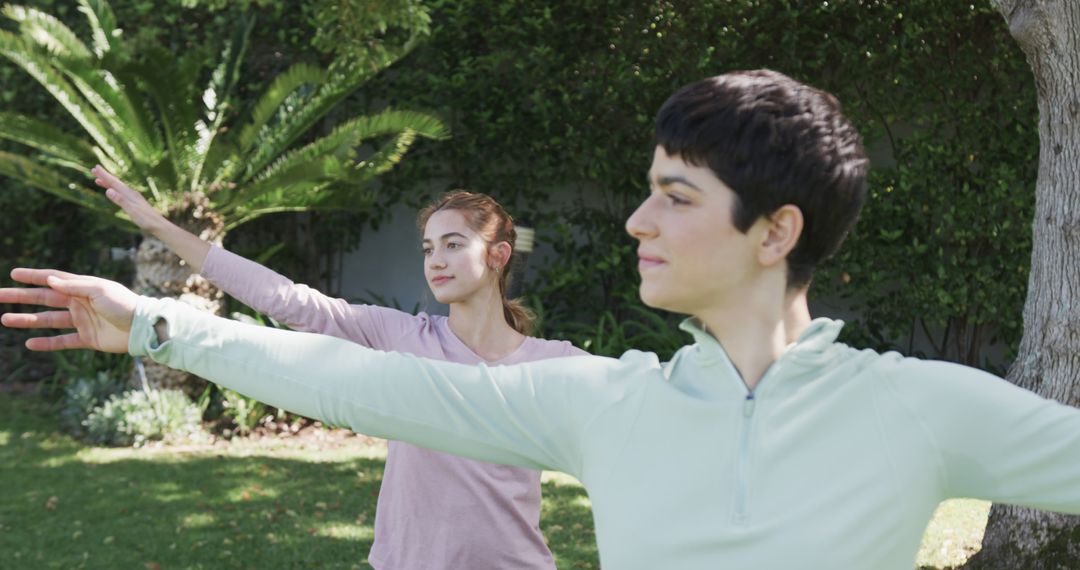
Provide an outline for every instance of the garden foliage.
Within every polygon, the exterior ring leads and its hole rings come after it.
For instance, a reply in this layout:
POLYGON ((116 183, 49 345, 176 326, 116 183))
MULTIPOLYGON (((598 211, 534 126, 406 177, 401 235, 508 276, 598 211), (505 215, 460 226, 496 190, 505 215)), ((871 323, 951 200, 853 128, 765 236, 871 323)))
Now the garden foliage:
MULTIPOLYGON (((343 116, 340 106, 363 82, 409 51, 426 31, 426 11, 415 3, 365 12, 370 30, 352 43, 323 40, 340 48, 327 53, 308 51, 309 26, 319 23, 310 5, 255 2, 269 25, 257 28, 236 12, 190 11, 188 2, 120 2, 116 11, 104 0, 84 0, 75 9, 67 3, 45 1, 4 7, 0 33, 0 54, 12 64, 0 66, 5 106, 0 115, 0 201, 13 207, 0 225, 0 252, 8 265, 51 265, 125 280, 130 274, 109 261, 112 248, 130 248, 136 238, 117 231, 116 210, 90 182, 85 170, 98 161, 149 196, 150 201, 177 221, 213 240, 226 230, 269 213, 323 208, 353 211, 353 218, 366 220, 374 198, 374 178, 397 163, 418 137, 441 137, 446 133, 438 120, 428 114, 382 109, 368 116, 343 116), (246 59, 247 46, 254 44, 258 51, 246 59), (281 57, 286 45, 297 56, 281 57), (254 77, 238 80, 246 69, 254 77), (32 188, 52 195, 33 194, 32 188)), ((322 233, 340 242, 357 234, 350 223, 338 223, 322 233)), ((338 25, 335 35, 355 33, 338 25)), ((319 265, 317 251, 308 264, 319 265)))
POLYGON ((180 390, 130 390, 110 397, 102 406, 94 409, 87 417, 85 423, 88 439, 93 443, 117 446, 141 446, 152 441, 183 441, 202 436, 201 410, 180 390))
POLYGON ((122 392, 124 388, 123 382, 101 370, 92 376, 73 378, 64 387, 64 396, 60 416, 62 426, 75 436, 86 437, 87 419, 96 409, 101 407, 113 396, 122 392))
POLYGON ((92 443, 113 446, 140 446, 152 441, 183 441, 203 435, 201 424, 203 411, 182 392, 174 390, 125 390, 123 380, 104 372, 92 376, 75 378, 65 385, 60 417, 62 425, 71 433, 92 443))
MULTIPOLYGON (((442 189, 461 187, 492 193, 523 221, 538 228, 541 248, 534 254, 525 293, 545 319, 543 333, 618 353, 625 343, 666 351, 686 335, 641 316, 632 242, 623 229, 624 220, 648 190, 644 181, 651 151, 651 120, 662 101, 680 85, 733 69, 769 67, 836 93, 868 142, 873 162, 868 208, 840 254, 822 268, 810 294, 852 312, 849 341, 987 366, 987 346, 1012 347, 1019 337, 1029 258, 1037 148, 1035 92, 1027 65, 1001 19, 985 0, 969 3, 929 0, 802 3, 791 0, 675 1, 633 0, 533 1, 432 0, 420 8, 430 35, 394 68, 346 99, 350 110, 375 113, 384 106, 435 110, 449 119, 453 142, 428 144, 383 179, 381 199, 404 199, 417 206, 442 189), (667 338, 642 338, 641 330, 658 330, 667 338)), ((276 74, 307 57, 324 64, 335 56, 312 46, 317 30, 341 34, 359 0, 319 0, 285 4, 249 0, 264 20, 254 31, 244 82, 237 86, 238 104, 250 104, 276 74)), ((132 22, 124 33, 158 41, 181 53, 210 38, 227 36, 232 25, 220 0, 115 1, 118 20, 132 22)), ((288 247, 272 260, 309 258, 355 236, 359 225, 339 220, 326 224, 316 222, 282 235, 254 222, 256 241, 244 250, 253 254, 283 239, 288 247), (328 233, 314 241, 303 236, 330 229, 328 233)), ((56 107, 0 65, 5 100, 25 114, 56 116, 56 107)), ((67 4, 45 0, 36 3, 78 22, 67 4)), ((38 231, 5 217, 4 235, 38 231)), ((319 42, 323 50, 345 42, 319 42)), ((42 252, 16 252, 47 260, 42 252)))
POLYGON ((985 1, 966 3, 932 0, 803 3, 789 0, 683 1, 484 2, 432 1, 432 37, 381 84, 402 105, 444 106, 453 119, 454 144, 436 145, 389 178, 404 191, 434 177, 446 177, 447 184, 491 193, 536 227, 548 255, 527 290, 542 305, 546 335, 568 335, 583 344, 622 322, 639 326, 634 245, 622 223, 649 190, 644 180, 651 157, 652 118, 664 99, 680 86, 728 70, 769 67, 836 94, 866 139, 873 161, 868 206, 840 254, 820 270, 810 297, 830 301, 855 315, 847 337, 857 344, 986 365, 986 347, 993 342, 1012 348, 1019 338, 1030 251, 1037 149, 1037 112, 1029 69, 1000 17, 985 1))
POLYGON ((364 61, 346 57, 336 59, 327 69, 299 62, 280 74, 243 114, 237 113, 234 97, 254 20, 240 17, 231 30, 217 57, 209 57, 203 48, 177 54, 158 44, 136 45, 126 41, 110 5, 103 0, 80 0, 80 9, 87 17, 90 41, 85 41, 54 16, 30 7, 9 5, 2 12, 18 25, 18 34, 0 30, 0 54, 32 76, 80 126, 75 134, 28 115, 0 112, 0 137, 32 148, 31 155, 0 152, 0 174, 111 217, 116 209, 102 194, 79 183, 88 166, 98 162, 144 193, 153 205, 171 217, 222 218, 216 225, 228 230, 266 213, 319 209, 360 209, 371 202, 372 179, 396 165, 418 136, 438 138, 446 134, 439 120, 419 113, 387 110, 368 116, 350 117, 323 136, 301 145, 306 135, 349 94, 408 50, 411 44, 364 61), (390 140, 362 154, 360 148, 380 136, 390 140))

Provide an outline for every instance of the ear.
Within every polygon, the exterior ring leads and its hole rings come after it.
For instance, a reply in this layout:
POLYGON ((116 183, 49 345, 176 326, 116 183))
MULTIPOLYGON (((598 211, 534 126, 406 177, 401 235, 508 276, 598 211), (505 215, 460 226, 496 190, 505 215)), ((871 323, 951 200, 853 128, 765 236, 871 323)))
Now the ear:
POLYGON ((765 225, 762 240, 758 249, 758 258, 760 263, 765 266, 771 266, 783 262, 791 251, 795 248, 802 233, 804 225, 804 219, 801 210, 796 206, 788 204, 779 208, 769 216, 763 218, 759 221, 765 225))
POLYGON ((512 247, 508 242, 503 241, 492 245, 489 250, 489 262, 493 269, 504 269, 507 264, 512 253, 512 247))

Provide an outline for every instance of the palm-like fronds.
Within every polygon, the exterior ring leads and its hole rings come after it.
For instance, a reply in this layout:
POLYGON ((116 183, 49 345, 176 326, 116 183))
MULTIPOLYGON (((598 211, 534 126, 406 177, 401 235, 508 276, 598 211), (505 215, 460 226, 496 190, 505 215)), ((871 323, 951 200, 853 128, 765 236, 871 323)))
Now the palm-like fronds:
MULTIPOLYGON (((418 137, 437 139, 447 136, 446 128, 433 116, 396 110, 346 121, 328 134, 298 148, 291 148, 364 81, 393 62, 391 54, 367 67, 339 60, 328 71, 308 64, 297 64, 276 78, 245 116, 234 113, 234 92, 253 22, 243 18, 212 69, 206 69, 201 53, 177 55, 161 47, 143 48, 135 58, 126 47, 112 11, 106 0, 81 0, 79 9, 88 19, 92 41, 85 43, 55 17, 30 7, 6 6, 2 13, 19 24, 19 34, 0 30, 0 54, 35 78, 77 122, 83 133, 67 133, 40 120, 0 112, 0 137, 26 145, 40 153, 34 157, 0 154, 0 174, 107 214, 116 210, 103 196, 51 172, 54 166, 83 170, 98 161, 138 190, 146 192, 151 203, 166 213, 189 192, 202 192, 210 198, 210 207, 225 217, 230 228, 268 212, 369 205, 373 199, 370 181, 398 163, 418 137)), ((401 55, 411 44, 400 50, 385 50, 401 55)))
MULTIPOLYGON (((363 177, 364 171, 381 172, 397 162, 418 135, 434 139, 444 138, 448 134, 443 124, 433 117, 416 112, 386 111, 377 115, 354 118, 340 125, 328 135, 298 149, 287 153, 261 172, 253 176, 251 184, 238 188, 228 200, 230 206, 223 209, 222 213, 227 215, 234 210, 242 214, 265 204, 267 195, 297 183, 298 173, 304 173, 313 187, 323 188, 334 182, 342 183, 351 182, 358 188, 372 177, 363 177), (357 155, 362 144, 374 138, 387 135, 397 135, 392 146, 393 151, 380 151, 367 160, 359 160, 357 155)), ((315 207, 327 197, 309 189, 306 193, 297 192, 293 205, 315 207)))
POLYGON ((249 122, 244 126, 238 138, 237 143, 240 148, 250 148, 269 121, 278 111, 284 109, 288 112, 294 104, 285 104, 286 98, 295 94, 301 87, 308 86, 314 89, 319 86, 325 81, 326 73, 323 69, 303 62, 292 66, 283 73, 277 76, 263 95, 254 106, 249 122))
POLYGON ((116 24, 115 16, 109 4, 104 0, 79 0, 79 11, 86 15, 91 29, 94 53, 100 58, 113 51, 122 51, 118 49, 122 44, 121 34, 116 24))
MULTIPOLYGON (((140 162, 152 161, 156 156, 154 140, 143 115, 127 97, 128 91, 118 84, 118 79, 106 70, 100 70, 96 64, 98 58, 67 26, 51 15, 32 8, 8 5, 4 9, 4 14, 18 23, 21 37, 30 44, 35 44, 53 56, 52 63, 71 83, 94 108, 112 131, 132 135, 125 146, 140 162)), ((83 10, 93 17, 92 26, 95 37, 95 49, 104 53, 107 46, 98 36, 107 38, 115 34, 115 23, 107 5, 91 7, 84 3, 83 10)))
POLYGON ((62 199, 73 202, 87 208, 108 215, 109 219, 114 219, 115 206, 104 196, 81 185, 47 167, 27 157, 6 152, 0 150, 0 174, 20 181, 27 185, 52 194, 62 199))
POLYGON ((432 117, 416 113, 403 113, 398 119, 407 126, 403 126, 395 137, 370 156, 356 163, 348 180, 357 183, 365 183, 370 181, 375 177, 389 171, 401 161, 418 136, 435 139, 441 139, 450 135, 442 123, 432 117))
POLYGON ((192 191, 197 191, 204 170, 208 164, 213 168, 219 164, 224 154, 221 150, 214 149, 214 142, 226 119, 231 95, 239 76, 239 71, 254 22, 246 17, 236 29, 232 39, 225 47, 220 62, 213 72, 210 83, 203 93, 202 100, 205 107, 205 120, 200 119, 196 124, 196 139, 192 155, 194 164, 191 175, 192 191))
POLYGON ((83 139, 64 133, 49 123, 28 117, 10 113, 0 112, 0 138, 20 143, 40 151, 55 158, 58 164, 76 169, 85 169, 86 164, 96 160, 92 146, 83 139))
POLYGON ((201 119, 194 86, 197 85, 199 66, 195 57, 187 55, 176 58, 174 54, 159 46, 151 46, 144 49, 145 60, 127 65, 125 70, 147 95, 147 100, 159 124, 169 167, 160 173, 166 177, 161 181, 173 192, 183 193, 191 187, 192 174, 198 159, 194 155, 198 135, 196 128, 201 119), (174 65, 162 65, 162 61, 174 60, 174 65))
POLYGON ((298 138, 308 131, 332 109, 383 67, 372 68, 363 66, 351 61, 341 61, 331 66, 326 78, 317 91, 311 96, 302 100, 285 101, 292 104, 290 112, 284 115, 281 121, 260 133, 253 143, 257 151, 247 162, 247 175, 253 175, 267 166, 282 149, 286 149, 298 138))
POLYGON ((126 169, 130 163, 130 158, 123 150, 121 143, 110 130, 102 119, 55 67, 49 57, 29 44, 25 40, 6 31, 0 30, 0 54, 19 66, 41 84, 83 128, 101 151, 111 158, 109 166, 126 169))
POLYGON ((149 163, 160 158, 161 152, 161 139, 154 132, 139 104, 132 101, 128 96, 129 92, 111 72, 95 70, 90 62, 73 61, 67 65, 57 64, 71 82, 91 105, 114 133, 123 133, 122 143, 125 152, 129 153, 135 164, 149 163))
POLYGON ((92 53, 86 45, 68 27, 55 17, 39 10, 22 6, 6 5, 3 9, 3 14, 12 20, 18 23, 24 37, 29 38, 54 56, 61 57, 69 57, 82 59, 91 57, 92 53))

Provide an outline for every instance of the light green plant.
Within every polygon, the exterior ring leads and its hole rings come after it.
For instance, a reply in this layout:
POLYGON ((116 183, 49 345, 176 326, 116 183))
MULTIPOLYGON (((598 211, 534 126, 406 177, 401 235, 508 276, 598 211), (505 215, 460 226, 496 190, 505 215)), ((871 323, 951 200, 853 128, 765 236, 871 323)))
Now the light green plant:
POLYGON ((99 372, 93 376, 76 378, 68 383, 64 388, 64 395, 60 415, 62 425, 75 436, 86 436, 86 420, 94 410, 107 402, 109 398, 123 390, 124 383, 119 379, 105 372, 99 372))
MULTIPOLYGON (((628 305, 624 312, 625 316, 621 317, 610 311, 602 312, 595 323, 567 321, 554 333, 558 336, 566 338, 584 350, 596 355, 618 357, 628 350, 634 349, 654 352, 663 360, 669 359, 678 349, 693 340, 677 327, 680 319, 667 316, 658 311, 637 305, 628 305)), ((533 306, 539 306, 534 300, 533 306)))
POLYGON ((223 415, 233 420, 236 426, 236 434, 246 435, 259 425, 268 414, 268 407, 261 402, 232 390, 222 388, 220 392, 222 399, 223 415))
POLYGON ((94 409, 86 418, 85 425, 88 438, 91 442, 116 446, 141 446, 151 441, 179 441, 198 438, 204 434, 201 425, 201 410, 180 390, 131 390, 112 396, 102 405, 94 409))

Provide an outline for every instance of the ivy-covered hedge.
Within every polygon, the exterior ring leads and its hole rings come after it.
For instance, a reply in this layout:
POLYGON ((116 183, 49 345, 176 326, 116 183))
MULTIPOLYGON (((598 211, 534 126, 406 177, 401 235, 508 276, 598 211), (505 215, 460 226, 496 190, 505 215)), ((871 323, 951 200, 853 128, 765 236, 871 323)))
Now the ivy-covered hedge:
POLYGON ((637 298, 632 242, 623 232, 623 221, 648 190, 644 181, 651 154, 652 117, 665 98, 681 85, 733 69, 770 67, 835 93, 866 138, 875 158, 869 205, 841 254, 820 271, 811 296, 839 300, 860 315, 848 335, 859 344, 919 351, 983 366, 987 342, 1017 343, 1029 255, 1037 147, 1035 99, 1030 71, 999 15, 983 0, 971 4, 939 0, 837 2, 594 0, 556 2, 449 0, 433 2, 433 36, 384 80, 382 97, 400 106, 441 108, 451 120, 455 139, 409 161, 390 178, 402 191, 423 186, 428 180, 490 192, 538 227, 554 253, 529 289, 546 318, 546 334, 585 340, 603 334, 604 315, 634 321, 637 298), (551 195, 565 188, 574 190, 570 202, 553 200, 551 195))

